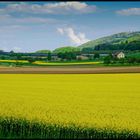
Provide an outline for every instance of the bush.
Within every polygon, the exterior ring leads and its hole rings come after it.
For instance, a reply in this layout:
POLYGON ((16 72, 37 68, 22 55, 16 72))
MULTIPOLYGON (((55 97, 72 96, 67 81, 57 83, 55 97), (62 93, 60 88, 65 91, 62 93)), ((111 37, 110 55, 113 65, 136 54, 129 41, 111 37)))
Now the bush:
POLYGON ((27 59, 29 63, 32 63, 36 61, 34 58, 29 58, 27 59))
POLYGON ((131 57, 133 58, 128 58, 127 62, 128 60, 128 63, 132 64, 130 63, 135 63, 136 62, 136 58, 135 58, 131 57))
POLYGON ((110 56, 109 58, 108 56, 104 58, 104 64, 110 64, 111 62, 110 56))

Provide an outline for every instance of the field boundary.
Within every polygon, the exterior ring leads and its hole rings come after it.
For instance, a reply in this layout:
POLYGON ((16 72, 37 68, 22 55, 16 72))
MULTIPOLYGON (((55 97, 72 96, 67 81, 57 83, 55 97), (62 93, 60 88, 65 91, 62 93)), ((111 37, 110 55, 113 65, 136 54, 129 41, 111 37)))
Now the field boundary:
POLYGON ((23 67, 25 68, 21 67, 9 68, 4 67, 0 67, 0 74, 99 74, 120 73, 140 73, 140 67, 97 67, 91 68, 85 67, 87 68, 69 67, 71 68, 67 67, 23 67))

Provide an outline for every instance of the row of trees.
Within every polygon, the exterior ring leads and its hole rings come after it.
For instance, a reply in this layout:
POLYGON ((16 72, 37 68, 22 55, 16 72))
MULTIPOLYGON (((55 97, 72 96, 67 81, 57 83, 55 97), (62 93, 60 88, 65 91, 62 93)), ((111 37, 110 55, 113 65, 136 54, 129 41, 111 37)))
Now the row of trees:
MULTIPOLYGON (((38 53, 46 53, 48 55, 47 58, 49 61, 52 60, 52 56, 53 54, 55 55, 63 61, 63 60, 67 60, 69 61, 78 59, 76 57, 79 55, 86 53, 84 51, 83 52, 81 48, 68 46, 67 47, 63 47, 59 48, 56 49, 52 52, 48 50, 42 50, 35 52, 38 53)), ((95 52, 97 53, 94 53, 94 56, 89 56, 89 58, 90 60, 99 58, 100 57, 99 53, 95 52)), ((89 54, 88 52, 87 54, 89 54)))
MULTIPOLYGON (((52 51, 46 50, 41 50, 34 53, 26 53, 28 54, 21 53, 17 53, 11 52, 7 54, 9 55, 0 55, 0 59, 5 59, 22 60, 26 60, 32 63, 36 61, 47 61, 56 60, 58 57, 59 59, 60 60, 66 60, 70 61, 72 60, 76 60, 78 55, 85 54, 87 54, 89 60, 93 60, 98 59, 100 60, 100 53, 102 52, 98 51, 94 51, 93 50, 94 54, 93 53, 89 55, 88 55, 91 50, 92 52, 91 48, 83 48, 84 51, 83 52, 78 49, 74 47, 61 47, 63 48, 59 48, 54 51, 55 53, 50 52, 52 51), (44 56, 38 55, 40 54, 45 54, 44 56), (57 58, 55 59, 54 59, 55 55, 57 58)), ((111 53, 113 53, 113 50, 108 56, 104 58, 104 63, 106 64, 113 63, 139 63, 139 59, 137 58, 131 58, 119 59, 113 57, 111 53)), ((101 57, 102 60, 103 58, 104 57, 101 57)), ((81 60, 80 58, 79 60, 81 60)))
POLYGON ((100 44, 96 46, 95 46, 94 50, 97 50, 95 51, 99 50, 98 51, 105 50, 122 50, 131 51, 140 50, 140 41, 134 41, 130 42, 127 41, 123 42, 119 44, 110 44, 108 43, 100 44))
POLYGON ((129 57, 121 58, 122 59, 114 58, 110 53, 110 55, 105 57, 104 60, 104 64, 113 64, 117 63, 124 64, 140 64, 140 58, 133 57, 129 57))

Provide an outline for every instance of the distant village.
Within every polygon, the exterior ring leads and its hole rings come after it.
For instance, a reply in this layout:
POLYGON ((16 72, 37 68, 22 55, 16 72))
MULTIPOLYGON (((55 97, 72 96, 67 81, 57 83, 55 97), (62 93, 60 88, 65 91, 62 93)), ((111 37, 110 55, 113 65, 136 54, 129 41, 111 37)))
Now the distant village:
MULTIPOLYGON (((49 60, 54 61, 61 61, 62 59, 62 55, 56 53, 17 53, 13 51, 8 52, 2 51, 0 51, 0 59, 6 59, 10 57, 11 58, 15 58, 16 56, 19 60, 22 59, 33 58, 35 59, 48 58, 49 56, 49 60)), ((110 55, 111 54, 109 53, 92 53, 94 54, 88 53, 82 53, 80 54, 75 54, 75 56, 71 59, 80 60, 91 60, 96 59, 102 57, 106 57, 110 55)), ((122 59, 120 58, 125 58, 125 53, 122 51, 116 51, 118 52, 111 53, 112 57, 115 58, 122 59)), ((66 54, 64 55, 68 55, 69 59, 70 57, 69 53, 64 53, 63 55, 66 54)), ((64 61, 67 60, 67 56, 66 58, 64 57, 63 59, 64 61)))

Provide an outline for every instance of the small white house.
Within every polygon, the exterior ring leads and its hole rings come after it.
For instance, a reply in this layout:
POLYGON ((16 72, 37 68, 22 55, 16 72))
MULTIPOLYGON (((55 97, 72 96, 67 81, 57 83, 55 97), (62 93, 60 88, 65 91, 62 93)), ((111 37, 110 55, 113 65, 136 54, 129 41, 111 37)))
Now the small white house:
POLYGON ((122 52, 116 52, 113 56, 119 59, 124 58, 125 58, 125 54, 122 52))
POLYGON ((52 55, 51 57, 53 61, 59 61, 60 57, 59 59, 57 55, 52 55))
POLYGON ((76 59, 79 60, 88 60, 89 58, 89 57, 81 55, 76 56, 76 59))

